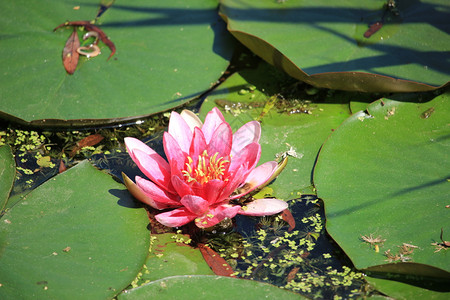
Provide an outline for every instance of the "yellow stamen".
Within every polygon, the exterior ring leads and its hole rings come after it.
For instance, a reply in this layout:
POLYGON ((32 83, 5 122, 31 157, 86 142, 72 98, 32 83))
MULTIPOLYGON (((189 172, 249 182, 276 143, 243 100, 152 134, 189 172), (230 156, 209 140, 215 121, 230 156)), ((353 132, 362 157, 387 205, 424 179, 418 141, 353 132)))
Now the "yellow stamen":
POLYGON ((197 182, 201 184, 207 183, 208 181, 216 179, 223 180, 227 180, 225 175, 228 165, 230 161, 225 159, 224 157, 218 157, 219 153, 217 152, 212 156, 208 156, 207 150, 204 150, 202 154, 198 156, 197 166, 193 166, 193 160, 189 155, 187 158, 186 168, 182 172, 185 177, 188 183, 193 182, 197 182))

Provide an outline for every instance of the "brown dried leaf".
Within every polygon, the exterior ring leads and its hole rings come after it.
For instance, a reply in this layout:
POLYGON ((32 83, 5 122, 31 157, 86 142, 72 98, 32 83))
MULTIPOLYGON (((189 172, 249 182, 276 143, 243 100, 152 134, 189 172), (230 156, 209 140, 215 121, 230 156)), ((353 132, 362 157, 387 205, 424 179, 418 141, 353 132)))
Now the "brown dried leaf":
POLYGON ((89 146, 93 146, 97 144, 105 138, 100 134, 93 134, 84 138, 78 142, 77 143, 78 146, 82 148, 85 147, 89 146))
POLYGON ((102 141, 104 138, 102 135, 98 134, 93 134, 84 138, 78 142, 77 142, 75 147, 72 150, 70 154, 70 157, 72 157, 76 155, 82 148, 95 145, 102 141))
POLYGON ((370 26, 368 30, 364 33, 364 37, 367 38, 369 38, 379 30, 382 28, 383 24, 382 22, 378 21, 370 26))
POLYGON ((203 244, 198 244, 198 247, 206 262, 210 267, 211 269, 216 275, 223 276, 233 277, 233 270, 230 265, 226 262, 226 260, 213 250, 207 246, 203 244))
POLYGON ((62 58, 65 69, 69 74, 73 74, 75 71, 78 63, 79 57, 77 50, 80 46, 80 42, 76 29, 75 27, 72 33, 68 39, 63 50, 62 58))
POLYGON ((288 274, 286 278, 286 282, 288 282, 288 283, 294 279, 295 279, 295 278, 297 274, 300 269, 299 267, 294 267, 288 274))
POLYGON ((66 22, 59 25, 55 28, 54 27, 54 31, 62 27, 69 26, 74 26, 74 28, 79 27, 84 27, 85 30, 89 31, 93 31, 98 33, 98 37, 104 44, 108 46, 111 51, 111 53, 109 57, 108 56, 108 61, 115 53, 116 49, 114 44, 106 35, 100 28, 92 24, 91 21, 69 21, 71 22, 66 22))
POLYGON ((62 173, 62 172, 66 171, 67 168, 66 167, 63 161, 64 160, 60 160, 60 163, 58 173, 62 173))
POLYGON ((292 214, 289 209, 285 209, 281 214, 282 219, 289 224, 288 232, 292 231, 295 228, 296 224, 295 220, 292 214))

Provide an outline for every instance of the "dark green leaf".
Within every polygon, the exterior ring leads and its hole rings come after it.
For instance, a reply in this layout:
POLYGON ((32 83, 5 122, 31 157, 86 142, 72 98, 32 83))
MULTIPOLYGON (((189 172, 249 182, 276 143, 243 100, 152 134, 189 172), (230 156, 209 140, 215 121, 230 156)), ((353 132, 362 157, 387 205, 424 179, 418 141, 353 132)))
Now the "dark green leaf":
POLYGON ((438 245, 432 243, 441 243, 440 236, 441 228, 450 233, 447 215, 449 175, 447 161, 448 161, 450 129, 448 123, 450 94, 446 93, 429 102, 421 104, 400 102, 387 99, 375 102, 368 107, 369 115, 362 112, 357 113, 344 122, 331 136, 321 150, 314 174, 314 181, 318 195, 325 203, 328 231, 359 269, 368 269, 372 271, 419 275, 450 279, 450 257, 445 249, 438 250, 438 245), (363 241, 362 236, 371 237, 386 240, 372 244, 363 241), (409 262, 418 263, 414 268, 406 268, 409 262), (409 244, 408 249, 402 249, 404 243, 409 244))
POLYGON ((334 89, 383 92, 394 91, 423 91, 432 90, 449 82, 449 73, 448 50, 450 49, 448 13, 447 1, 441 0, 415 1, 395 1, 399 16, 391 12, 385 13, 386 0, 368 1, 349 0, 341 1, 304 1, 298 0, 276 1, 222 0, 220 12, 228 24, 228 28, 233 35, 255 53, 270 63, 282 69, 293 77, 316 86, 334 89), (383 27, 369 38, 363 38, 364 34, 371 24, 380 20, 384 23, 383 27))
POLYGON ((149 233, 146 228, 148 220, 145 210, 136 206, 132 198, 123 185, 116 182, 108 175, 97 170, 86 161, 84 161, 33 190, 3 216, 0 223, 0 299, 102 299, 111 298, 127 286, 133 280, 143 264, 148 253, 149 233))
POLYGON ((15 163, 14 158, 12 154, 11 149, 8 145, 3 145, 5 146, 0 146, 0 211, 5 208, 8 200, 9 195, 13 185, 15 177, 15 163))
POLYGON ((183 276, 174 276, 151 282, 147 284, 123 294, 119 295, 118 300, 133 299, 178 299, 193 300, 221 298, 222 299, 235 299, 244 298, 249 300, 258 299, 306 299, 302 296, 279 288, 271 285, 255 281, 218 276, 196 275, 185 275, 183 276))
POLYGON ((369 283, 379 291, 394 298, 399 300, 418 299, 437 299, 447 300, 449 296, 449 292, 438 292, 424 288, 417 287, 409 284, 387 279, 375 278, 368 276, 367 275, 366 279, 369 283))
MULTIPOLYGON (((0 8, 4 17, 0 21, 0 67, 2 71, 0 78, 0 89, 2 93, 0 104, 0 116, 24 123, 30 123, 42 126, 87 126, 131 120, 178 106, 196 97, 212 86, 225 70, 232 52, 233 41, 217 13, 217 2, 213 0, 175 1, 163 2, 139 0, 127 3, 117 1, 104 13, 96 23, 115 45, 117 52, 111 59, 107 60, 111 52, 104 43, 99 42, 102 54, 92 58, 80 57, 77 69, 73 75, 67 74, 61 60, 61 54, 67 39, 72 31, 72 27, 63 27, 53 32, 54 27, 67 21, 92 20, 97 16, 99 1, 91 0, 82 3, 75 1, 32 0, 28 1, 21 0, 8 3, 2 1, 0 8)), ((83 32, 81 27, 77 30, 81 36, 83 32)))
POLYGON ((180 275, 212 275, 214 274, 204 260, 199 250, 191 247, 184 243, 189 241, 189 236, 178 234, 166 233, 152 235, 152 242, 151 251, 146 263, 146 269, 149 270, 148 273, 144 272, 142 276, 142 280, 148 280, 152 281, 171 276, 180 275))

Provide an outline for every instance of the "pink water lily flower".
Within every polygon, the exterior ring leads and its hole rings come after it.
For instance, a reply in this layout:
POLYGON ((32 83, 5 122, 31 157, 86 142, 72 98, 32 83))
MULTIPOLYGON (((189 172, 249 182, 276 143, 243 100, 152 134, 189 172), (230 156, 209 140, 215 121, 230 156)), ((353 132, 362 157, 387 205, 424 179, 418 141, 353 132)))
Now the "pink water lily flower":
POLYGON ((248 122, 233 134, 230 126, 218 109, 215 108, 207 114, 204 125, 193 112, 185 110, 180 113, 172 112, 169 121, 168 132, 164 132, 163 143, 167 161, 152 149, 137 139, 129 137, 124 139, 127 149, 132 159, 149 180, 136 176, 135 183, 124 174, 124 181, 129 191, 139 200, 159 210, 172 209, 154 216, 164 226, 177 227, 193 221, 200 229, 213 226, 226 218, 232 218, 237 214, 260 216, 276 214, 287 208, 287 202, 276 199, 258 199, 243 206, 230 203, 230 200, 240 198, 268 181, 277 169, 278 165, 276 161, 270 161, 257 166, 261 151, 259 142, 261 131, 260 123, 256 121, 248 122))

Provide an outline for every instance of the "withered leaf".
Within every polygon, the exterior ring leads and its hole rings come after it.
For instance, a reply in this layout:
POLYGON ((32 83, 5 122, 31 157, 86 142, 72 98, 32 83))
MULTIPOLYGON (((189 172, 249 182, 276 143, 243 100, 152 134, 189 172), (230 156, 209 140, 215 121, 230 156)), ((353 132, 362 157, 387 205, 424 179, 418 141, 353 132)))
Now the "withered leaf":
POLYGON ((89 31, 93 31, 98 33, 98 37, 104 44, 108 46, 111 52, 111 53, 107 60, 109 60, 115 53, 116 49, 114 44, 100 28, 94 25, 89 21, 69 21, 71 22, 66 22, 59 25, 55 28, 54 27, 54 31, 62 27, 69 26, 74 26, 74 28, 79 27, 84 27, 85 30, 89 31))
POLYGON ((295 220, 292 214, 289 209, 284 209, 286 210, 282 211, 281 216, 284 221, 288 223, 289 226, 288 231, 289 232, 290 232, 295 228, 296 224, 295 220))
POLYGON ((230 265, 226 262, 226 260, 213 250, 207 246, 203 244, 198 244, 198 247, 206 262, 209 266, 211 269, 216 275, 223 276, 233 277, 233 270, 230 265))
POLYGON ((286 278, 286 282, 288 282, 288 283, 294 279, 295 279, 295 278, 297 274, 300 269, 299 267, 294 267, 288 274, 286 278))
POLYGON ((60 160, 60 163, 58 173, 62 173, 62 172, 66 171, 67 168, 66 167, 63 161, 64 160, 60 160))
POLYGON ((76 155, 82 148, 95 145, 102 141, 104 138, 102 135, 98 134, 93 134, 84 138, 78 142, 77 142, 75 147, 72 150, 70 154, 70 157, 72 157, 76 155))
POLYGON ((68 39, 63 50, 62 58, 64 67, 67 72, 67 73, 72 74, 75 72, 79 59, 79 55, 77 51, 77 50, 80 46, 80 43, 76 28, 75 27, 72 33, 68 39))
POLYGON ((367 38, 369 38, 379 30, 382 28, 383 24, 384 23, 379 21, 375 23, 371 25, 370 25, 369 29, 364 33, 364 37, 367 38))

